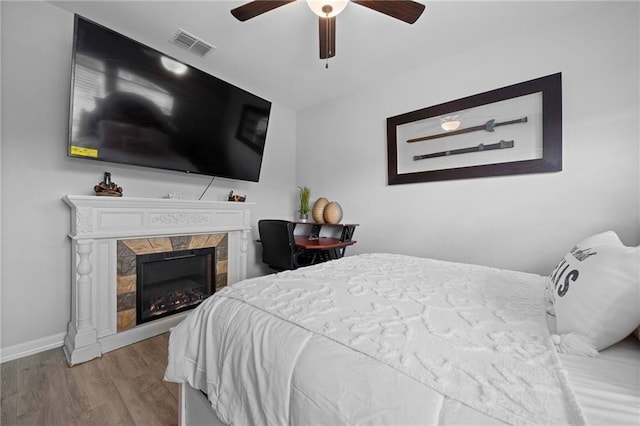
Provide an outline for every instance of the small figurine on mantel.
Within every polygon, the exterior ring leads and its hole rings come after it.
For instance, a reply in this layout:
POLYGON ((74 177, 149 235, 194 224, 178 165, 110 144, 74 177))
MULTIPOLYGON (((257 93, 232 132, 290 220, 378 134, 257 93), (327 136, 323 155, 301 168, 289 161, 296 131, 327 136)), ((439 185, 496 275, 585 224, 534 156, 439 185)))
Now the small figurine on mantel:
POLYGON ((118 186, 113 182, 111 180, 111 172, 104 172, 104 181, 100 182, 99 184, 94 186, 94 190, 97 196, 110 196, 121 197, 123 192, 123 188, 118 186))
POLYGON ((246 200, 246 195, 242 196, 238 194, 234 194, 234 192, 235 191, 231 190, 228 197, 228 201, 237 202, 245 202, 246 200))

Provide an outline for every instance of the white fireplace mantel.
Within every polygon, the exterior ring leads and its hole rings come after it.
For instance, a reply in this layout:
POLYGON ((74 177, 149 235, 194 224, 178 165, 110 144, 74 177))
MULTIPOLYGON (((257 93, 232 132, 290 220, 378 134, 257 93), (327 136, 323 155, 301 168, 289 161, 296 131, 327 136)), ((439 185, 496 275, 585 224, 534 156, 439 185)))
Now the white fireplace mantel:
POLYGON ((137 326, 130 330, 118 332, 116 321, 116 275, 117 263, 116 248, 118 239, 222 233, 228 233, 228 260, 227 283, 231 284, 246 278, 248 241, 250 230, 250 210, 255 204, 217 201, 66 195, 62 199, 71 209, 72 273, 72 295, 71 318, 64 346, 64 352, 70 365, 81 363, 100 356, 104 353, 167 331, 181 321, 187 313, 181 313, 137 326))

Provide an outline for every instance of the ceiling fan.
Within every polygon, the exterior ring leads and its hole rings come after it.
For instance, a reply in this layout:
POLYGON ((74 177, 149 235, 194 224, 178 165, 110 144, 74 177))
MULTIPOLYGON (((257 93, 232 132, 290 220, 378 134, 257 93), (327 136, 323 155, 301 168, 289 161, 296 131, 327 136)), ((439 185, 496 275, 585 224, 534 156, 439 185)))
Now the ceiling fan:
MULTIPOLYGON (((336 16, 351 2, 371 9, 407 23, 412 24, 420 17, 426 7, 422 4, 414 1, 404 0, 306 0, 311 10, 319 16, 319 43, 320 59, 327 59, 335 56, 336 16)), ((231 10, 231 14, 240 21, 245 21, 282 6, 293 2, 296 0, 254 0, 231 10)))

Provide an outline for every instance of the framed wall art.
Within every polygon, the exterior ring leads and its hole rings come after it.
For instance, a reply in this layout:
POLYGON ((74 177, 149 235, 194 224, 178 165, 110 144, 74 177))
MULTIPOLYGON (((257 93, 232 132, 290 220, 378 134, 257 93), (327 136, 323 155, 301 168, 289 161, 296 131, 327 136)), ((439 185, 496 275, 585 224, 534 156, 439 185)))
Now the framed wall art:
POLYGON ((455 179, 530 173, 562 171, 562 102, 561 73, 539 78, 388 118, 387 123, 388 185, 455 179))

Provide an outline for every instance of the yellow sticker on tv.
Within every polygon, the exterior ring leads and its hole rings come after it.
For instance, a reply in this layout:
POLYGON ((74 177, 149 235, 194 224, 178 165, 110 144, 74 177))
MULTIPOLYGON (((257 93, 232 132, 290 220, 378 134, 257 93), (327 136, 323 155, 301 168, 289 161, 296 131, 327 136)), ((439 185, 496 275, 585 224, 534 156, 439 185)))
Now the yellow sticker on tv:
POLYGON ((75 146, 71 145, 70 150, 71 155, 75 155, 80 156, 97 158, 98 156, 98 151, 97 149, 82 147, 75 146))

